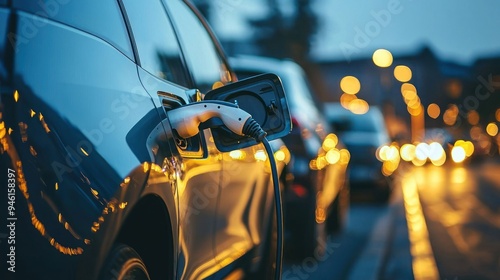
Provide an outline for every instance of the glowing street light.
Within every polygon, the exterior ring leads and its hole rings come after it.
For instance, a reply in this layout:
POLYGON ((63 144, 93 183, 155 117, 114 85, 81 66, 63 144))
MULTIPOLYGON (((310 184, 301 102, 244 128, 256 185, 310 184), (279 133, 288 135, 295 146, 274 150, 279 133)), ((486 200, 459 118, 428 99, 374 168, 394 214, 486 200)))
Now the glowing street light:
POLYGON ((388 50, 384 49, 379 49, 374 52, 372 57, 374 64, 378 66, 379 67, 385 68, 391 66, 393 61, 393 57, 392 55, 388 50))
POLYGON ((427 112, 430 118, 437 119, 439 117, 441 110, 440 112, 440 107, 435 103, 431 103, 427 108, 427 112))
POLYGON ((410 81, 412 77, 412 72, 410 68, 406 66, 402 65, 399 65, 395 67, 394 72, 394 77, 399 81, 404 83, 410 81))
POLYGON ((356 77, 352 76, 345 76, 345 77, 341 79, 340 84, 342 91, 348 94, 357 94, 360 90, 361 85, 360 84, 359 80, 356 77))

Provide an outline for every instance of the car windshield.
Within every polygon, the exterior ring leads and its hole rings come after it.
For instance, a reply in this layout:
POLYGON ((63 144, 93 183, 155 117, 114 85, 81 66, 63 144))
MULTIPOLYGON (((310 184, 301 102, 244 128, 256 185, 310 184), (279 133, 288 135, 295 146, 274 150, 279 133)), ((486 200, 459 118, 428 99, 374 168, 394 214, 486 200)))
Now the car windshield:
POLYGON ((342 132, 377 132, 377 123, 373 118, 368 115, 354 115, 354 114, 350 116, 341 116, 334 120, 333 123, 337 131, 342 132))

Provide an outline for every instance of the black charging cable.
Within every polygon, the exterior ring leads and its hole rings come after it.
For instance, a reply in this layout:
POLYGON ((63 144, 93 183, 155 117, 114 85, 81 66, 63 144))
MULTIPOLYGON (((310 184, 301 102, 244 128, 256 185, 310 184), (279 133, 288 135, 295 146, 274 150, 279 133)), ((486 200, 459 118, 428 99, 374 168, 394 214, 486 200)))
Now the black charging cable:
POLYGON ((282 206, 278 172, 276 162, 274 156, 274 152, 269 142, 266 137, 267 134, 253 118, 249 118, 245 123, 243 129, 243 133, 248 136, 252 137, 258 142, 262 142, 268 155, 271 168, 272 178, 274 191, 275 203, 277 219, 276 218, 277 226, 277 238, 275 278, 277 280, 281 279, 282 262, 283 252, 283 225, 282 206))
POLYGON ((281 194, 280 190, 278 173, 273 151, 268 140, 264 137, 262 141, 267 152, 270 158, 269 161, 270 161, 272 176, 274 191, 276 212, 277 218, 277 244, 275 276, 277 280, 281 279, 282 262, 283 252, 283 222, 282 209, 281 194))

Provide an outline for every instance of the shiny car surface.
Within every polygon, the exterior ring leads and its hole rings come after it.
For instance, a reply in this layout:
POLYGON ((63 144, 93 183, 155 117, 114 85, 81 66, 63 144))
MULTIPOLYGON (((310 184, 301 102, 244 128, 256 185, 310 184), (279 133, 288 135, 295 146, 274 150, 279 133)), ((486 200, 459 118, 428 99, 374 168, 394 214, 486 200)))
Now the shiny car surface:
POLYGON ((230 63, 240 79, 266 72, 276 73, 282 80, 289 105, 292 118, 293 127, 290 134, 282 138, 291 154, 292 160, 288 168, 289 182, 283 194, 285 220, 285 257, 296 258, 305 258, 319 252, 328 234, 341 229, 348 209, 349 193, 348 182, 346 176, 347 165, 349 161, 349 153, 331 130, 314 101, 314 96, 303 71, 301 67, 293 61, 251 56, 230 57, 230 63))
MULTIPOLYGON (((2 269, 9 260, 13 271, 3 269, 0 279, 192 279, 253 276, 264 278, 275 268, 274 258, 276 254, 274 205, 269 156, 261 143, 227 152, 220 152, 210 129, 201 130, 195 137, 179 140, 167 117, 170 110, 183 110, 183 106, 199 101, 209 90, 234 82, 234 77, 215 38, 193 7, 179 0, 64 1, 60 0, 38 1, 14 0, 0 2, 0 178, 3 188, 1 219, 14 223, 12 244, 2 237, 0 245, 2 269)), ((278 170, 283 169, 283 162, 278 161, 278 170)))

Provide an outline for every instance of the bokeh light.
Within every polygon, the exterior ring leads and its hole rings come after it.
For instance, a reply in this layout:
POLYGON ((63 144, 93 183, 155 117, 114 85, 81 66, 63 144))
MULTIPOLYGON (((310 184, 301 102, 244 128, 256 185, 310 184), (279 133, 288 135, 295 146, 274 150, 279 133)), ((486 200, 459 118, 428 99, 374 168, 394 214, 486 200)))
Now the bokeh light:
POLYGON ((379 67, 385 68, 391 66, 393 61, 393 57, 392 55, 388 50, 384 49, 379 49, 374 52, 372 57, 374 64, 378 66, 379 67))
POLYGON ((430 118, 437 119, 439 117, 440 113, 440 107, 435 103, 431 103, 427 108, 427 112, 430 118))
POLYGON ((489 123, 486 128, 486 132, 489 133, 487 134, 493 137, 497 135, 498 133, 498 127, 496 123, 489 123))
POLYGON ((466 153, 463 147, 459 146, 454 146, 452 149, 451 153, 452 159, 455 163, 460 163, 464 161, 466 157, 466 153))
POLYGON ((340 84, 342 91, 348 94, 357 94, 360 90, 361 86, 359 81, 356 77, 352 76, 346 76, 341 79, 340 84))
POLYGON ((352 113, 360 115, 364 114, 369 111, 369 106, 367 102, 365 100, 361 99, 354 99, 356 100, 352 100, 349 104, 349 109, 352 113))
POLYGON ((394 72, 394 76, 398 81, 403 82, 408 82, 412 77, 412 72, 410 68, 406 66, 402 65, 399 65, 395 67, 394 72))
POLYGON ((415 157, 416 156, 415 153, 416 148, 415 145, 411 144, 405 144, 401 147, 400 152, 401 158, 405 161, 410 162, 408 161, 412 161, 415 157))
POLYGON ((472 125, 477 125, 479 123, 480 117, 477 111, 473 110, 467 114, 467 116, 468 122, 472 125))
POLYGON ((445 124, 451 126, 455 124, 456 123, 459 112, 458 106, 454 104, 450 104, 448 109, 447 109, 443 115, 443 120, 445 124))
POLYGON ((340 100, 341 106, 346 109, 350 111, 349 106, 352 101, 357 99, 356 95, 353 95, 344 93, 344 94, 341 95, 340 100))

